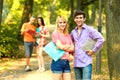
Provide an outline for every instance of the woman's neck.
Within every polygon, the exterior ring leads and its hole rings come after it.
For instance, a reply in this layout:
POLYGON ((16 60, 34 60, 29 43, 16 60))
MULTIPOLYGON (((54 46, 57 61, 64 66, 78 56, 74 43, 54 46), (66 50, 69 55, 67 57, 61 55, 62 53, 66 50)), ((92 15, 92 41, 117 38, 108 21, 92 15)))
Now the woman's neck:
POLYGON ((39 27, 43 27, 43 25, 39 25, 39 27))
POLYGON ((63 33, 63 30, 59 29, 58 31, 59 33, 63 33))

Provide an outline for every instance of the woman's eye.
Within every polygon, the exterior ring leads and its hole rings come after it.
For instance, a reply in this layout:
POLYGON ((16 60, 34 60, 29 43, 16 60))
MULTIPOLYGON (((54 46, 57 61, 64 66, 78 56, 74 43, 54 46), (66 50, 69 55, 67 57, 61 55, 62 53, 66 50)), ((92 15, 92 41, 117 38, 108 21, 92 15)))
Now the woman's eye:
POLYGON ((60 24, 65 23, 67 22, 59 22, 60 24))

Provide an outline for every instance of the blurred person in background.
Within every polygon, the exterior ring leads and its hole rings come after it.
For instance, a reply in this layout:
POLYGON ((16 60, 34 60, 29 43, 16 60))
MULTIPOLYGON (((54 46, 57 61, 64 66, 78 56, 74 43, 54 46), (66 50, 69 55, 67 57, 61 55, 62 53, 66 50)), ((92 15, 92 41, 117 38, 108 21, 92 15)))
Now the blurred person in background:
POLYGON ((29 22, 23 24, 21 30, 21 35, 23 35, 24 45, 26 57, 26 62, 25 71, 28 72, 26 71, 31 71, 30 64, 30 57, 31 59, 33 49, 34 39, 36 28, 34 25, 34 23, 36 19, 33 15, 32 18, 31 16, 29 22))
POLYGON ((46 38, 49 38, 50 36, 49 30, 48 29, 45 25, 43 17, 38 17, 37 21, 37 25, 36 32, 37 33, 36 38, 36 50, 38 62, 39 69, 37 70, 41 72, 45 71, 44 61, 43 52, 43 48, 46 44, 46 38))

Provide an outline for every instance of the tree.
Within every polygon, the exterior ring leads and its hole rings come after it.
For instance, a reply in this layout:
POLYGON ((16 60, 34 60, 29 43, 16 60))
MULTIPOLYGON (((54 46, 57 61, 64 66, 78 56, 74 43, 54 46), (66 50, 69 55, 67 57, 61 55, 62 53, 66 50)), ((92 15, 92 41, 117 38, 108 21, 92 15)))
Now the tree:
POLYGON ((56 0, 54 0, 54 2, 49 5, 48 9, 50 13, 50 23, 53 24, 56 22, 54 20, 56 19, 53 17, 57 17, 52 15, 54 14, 55 16, 55 12, 54 9, 55 11, 55 6, 56 0))
POLYGON ((1 25, 2 18, 2 14, 3 4, 3 0, 0 0, 0 27, 1 25))
POLYGON ((84 10, 85 7, 91 4, 92 4, 98 0, 76 0, 76 9, 78 10, 79 9, 84 10))
POLYGON ((28 22, 29 21, 29 17, 33 16, 32 15, 33 8, 33 4, 34 0, 25 0, 24 8, 21 21, 20 27, 21 29, 21 27, 24 22, 28 22))
POLYGON ((70 33, 72 29, 73 30, 75 25, 73 17, 74 13, 74 0, 70 0, 70 7, 71 11, 70 9, 71 12, 69 17, 68 20, 70 28, 69 27, 69 31, 70 33))
POLYGON ((120 0, 106 0, 106 30, 107 36, 106 34, 107 40, 107 45, 108 61, 108 66, 109 68, 110 80, 116 79, 114 80, 120 80, 120 36, 119 38, 120 32, 120 4, 119 6, 120 0))

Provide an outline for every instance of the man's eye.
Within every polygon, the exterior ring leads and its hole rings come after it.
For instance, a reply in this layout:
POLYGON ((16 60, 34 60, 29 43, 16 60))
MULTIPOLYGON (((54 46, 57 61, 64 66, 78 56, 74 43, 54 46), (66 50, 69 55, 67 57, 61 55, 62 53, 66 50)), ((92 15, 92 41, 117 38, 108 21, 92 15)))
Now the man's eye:
POLYGON ((76 19, 82 19, 84 17, 76 17, 76 19))

